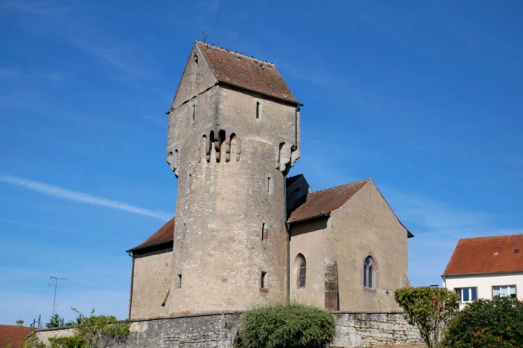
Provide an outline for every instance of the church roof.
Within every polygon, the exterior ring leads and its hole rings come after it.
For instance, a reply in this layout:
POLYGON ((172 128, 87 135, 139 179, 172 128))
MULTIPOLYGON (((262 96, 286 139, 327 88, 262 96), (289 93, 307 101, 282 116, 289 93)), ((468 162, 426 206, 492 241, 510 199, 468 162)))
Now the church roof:
POLYGON ((443 274, 444 276, 453 275, 478 274, 489 273, 518 272, 523 271, 523 234, 517 235, 509 235, 471 238, 460 239, 443 274))
POLYGON ((134 253, 138 251, 143 251, 146 249, 163 245, 168 246, 173 243, 174 235, 175 217, 170 220, 151 236, 147 240, 141 244, 127 251, 134 253))
POLYGON ((310 219, 327 215, 339 208, 371 180, 369 179, 360 181, 327 189, 310 193, 306 197, 306 201, 292 212, 289 218, 289 222, 292 223, 310 219))
MULTIPOLYGON (((344 204, 369 182, 373 180, 370 179, 363 180, 307 194, 305 202, 298 207, 290 214, 289 223, 296 223, 329 215, 333 211, 339 208, 344 204)), ((414 237, 414 236, 403 224, 397 217, 399 223, 406 229, 409 238, 414 237)), ((378 188, 378 191, 385 201, 388 204, 381 193, 378 188)))
POLYGON ((295 104, 299 104, 273 63, 271 63, 229 51, 225 49, 216 47, 207 43, 196 41, 196 44, 203 54, 215 77, 221 83, 261 94, 295 104))

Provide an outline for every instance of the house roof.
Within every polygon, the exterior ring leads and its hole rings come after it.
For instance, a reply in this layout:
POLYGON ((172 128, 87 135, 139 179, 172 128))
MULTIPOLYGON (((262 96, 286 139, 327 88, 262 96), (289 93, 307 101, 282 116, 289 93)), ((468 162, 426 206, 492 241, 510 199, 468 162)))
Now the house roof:
POLYGON ((133 252, 141 251, 153 247, 163 245, 167 245, 173 242, 174 235, 175 217, 170 220, 151 236, 145 241, 139 245, 127 251, 129 252, 133 252))
POLYGON ((443 274, 444 276, 455 275, 514 272, 523 271, 523 234, 517 235, 508 235, 460 239, 443 274))
POLYGON ((0 347, 6 347, 10 344, 10 348, 22 348, 26 336, 30 334, 30 327, 9 325, 0 325, 0 347))
POLYGON ((196 44, 203 54, 215 77, 219 82, 262 94, 296 104, 299 104, 273 63, 271 63, 249 57, 242 54, 234 53, 225 49, 216 47, 207 43, 196 41, 196 44))
POLYGON ((340 207, 346 202, 366 184, 371 180, 369 179, 364 180, 310 193, 306 197, 306 201, 292 212, 289 218, 289 222, 293 223, 329 214, 340 207))

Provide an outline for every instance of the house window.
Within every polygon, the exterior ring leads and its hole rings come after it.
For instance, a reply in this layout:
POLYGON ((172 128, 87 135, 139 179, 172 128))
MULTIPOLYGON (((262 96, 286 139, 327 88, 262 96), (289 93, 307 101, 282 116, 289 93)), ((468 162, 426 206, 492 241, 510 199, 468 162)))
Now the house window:
POLYGON ((516 286, 514 285, 510 285, 506 286, 494 286, 492 287, 493 291, 493 298, 496 297, 507 297, 516 298, 516 286))
POLYGON ((304 256, 300 254, 298 255, 297 270, 297 288, 305 288, 306 282, 306 260, 304 256))
POLYGON ((470 287, 468 288, 458 288, 454 289, 456 294, 458 294, 460 303, 461 302, 469 302, 473 301, 477 299, 477 288, 475 287, 470 287))
POLYGON ((259 115, 260 103, 258 102, 256 102, 256 109, 255 111, 256 115, 256 119, 259 119, 259 115))
POLYGON ((374 265, 374 261, 372 257, 368 256, 365 260, 363 270, 363 284, 364 288, 374 289, 373 279, 374 277, 374 272, 375 268, 374 265))
POLYGON ((266 278, 267 272, 262 271, 261 273, 260 282, 260 288, 262 289, 266 289, 267 287, 267 280, 266 278))

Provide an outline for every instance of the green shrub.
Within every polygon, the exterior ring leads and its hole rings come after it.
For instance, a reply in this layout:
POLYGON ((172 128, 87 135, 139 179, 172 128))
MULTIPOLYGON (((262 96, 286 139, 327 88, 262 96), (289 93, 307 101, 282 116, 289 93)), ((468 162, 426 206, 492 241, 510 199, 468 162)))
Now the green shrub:
POLYGON ((420 287, 418 288, 405 288, 396 290, 394 294, 396 301, 403 310, 405 318, 410 324, 418 327, 422 339, 429 348, 437 348, 442 347, 442 340, 446 326, 454 316, 459 308, 458 295, 446 289, 439 289, 428 287, 420 287))
POLYGON ((263 307, 252 310, 243 314, 240 324, 236 344, 236 348, 316 348, 325 347, 327 343, 331 342, 335 334, 335 321, 333 316, 330 312, 313 307, 293 303, 263 307))
POLYGON ((451 323, 445 341, 445 347, 469 348, 478 347, 501 348, 523 347, 523 302, 516 299, 506 298, 497 298, 493 300, 477 300, 467 305, 454 319, 451 323))

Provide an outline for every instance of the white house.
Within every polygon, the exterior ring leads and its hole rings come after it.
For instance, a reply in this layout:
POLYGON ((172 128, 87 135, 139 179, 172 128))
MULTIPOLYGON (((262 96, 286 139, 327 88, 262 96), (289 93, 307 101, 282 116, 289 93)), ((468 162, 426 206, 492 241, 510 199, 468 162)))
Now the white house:
POLYGON ((464 307, 467 303, 479 298, 486 299, 492 299, 496 296, 505 296, 516 297, 521 300, 523 299, 523 234, 515 235, 496 236, 460 239, 442 276, 443 280, 443 287, 454 291, 460 295, 460 308, 464 307))

